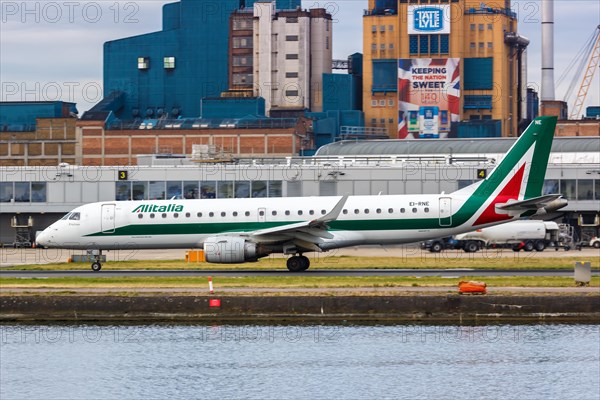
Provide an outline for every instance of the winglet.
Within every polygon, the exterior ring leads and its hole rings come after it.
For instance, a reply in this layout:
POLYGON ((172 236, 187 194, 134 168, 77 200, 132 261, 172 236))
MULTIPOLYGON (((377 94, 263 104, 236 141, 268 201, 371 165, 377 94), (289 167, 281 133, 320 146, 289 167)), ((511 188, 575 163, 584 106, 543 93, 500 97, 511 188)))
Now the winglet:
MULTIPOLYGON (((348 195, 343 196, 329 213, 315 220, 303 221, 286 225, 278 226, 255 231, 250 233, 251 236, 259 236, 292 231, 297 231, 303 228, 314 228, 326 230, 326 224, 337 219, 343 208, 348 197, 348 195)), ((312 236, 318 236, 317 234, 312 236)))
POLYGON ((349 196, 348 195, 344 195, 331 211, 327 214, 313 221, 316 222, 328 222, 336 220, 341 212, 349 196))

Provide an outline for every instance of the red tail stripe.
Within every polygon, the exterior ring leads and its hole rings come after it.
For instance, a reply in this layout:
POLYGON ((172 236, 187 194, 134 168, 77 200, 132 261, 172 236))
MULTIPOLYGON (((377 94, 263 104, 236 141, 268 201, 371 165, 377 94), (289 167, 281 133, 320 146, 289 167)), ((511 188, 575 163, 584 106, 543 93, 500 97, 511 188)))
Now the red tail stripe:
POLYGON ((506 203, 509 199, 518 200, 519 195, 523 178, 525 168, 525 163, 500 192, 479 217, 474 224, 474 226, 507 220, 512 218, 506 214, 497 214, 495 208, 496 204, 501 203, 506 203))

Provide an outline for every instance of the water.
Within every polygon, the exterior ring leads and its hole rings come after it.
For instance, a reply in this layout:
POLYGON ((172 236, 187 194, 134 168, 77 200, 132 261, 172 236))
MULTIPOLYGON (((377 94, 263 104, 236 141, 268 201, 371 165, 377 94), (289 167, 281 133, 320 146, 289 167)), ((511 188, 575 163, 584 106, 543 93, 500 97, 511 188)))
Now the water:
POLYGON ((275 399, 362 399, 379 398, 402 399, 559 399, 598 400, 600 396, 600 325, 448 326, 200 326, 196 325, 96 326, 52 326, 2 325, 0 329, 0 399, 162 399, 166 398, 275 399))

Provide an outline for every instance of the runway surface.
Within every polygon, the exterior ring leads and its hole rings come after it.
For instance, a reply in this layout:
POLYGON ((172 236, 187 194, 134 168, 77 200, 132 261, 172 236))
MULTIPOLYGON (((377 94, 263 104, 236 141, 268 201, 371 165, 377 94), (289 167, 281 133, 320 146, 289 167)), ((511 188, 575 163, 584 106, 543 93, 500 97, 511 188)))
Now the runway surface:
MULTIPOLYGON (((540 276, 573 277, 573 269, 442 269, 333 269, 323 270, 316 269, 298 273, 292 273, 286 270, 111 270, 107 268, 99 272, 94 272, 90 270, 51 271, 13 270, 15 271, 4 270, 0 271, 0 278, 35 278, 39 279, 48 278, 76 277, 95 278, 134 277, 195 277, 210 276, 233 277, 258 277, 262 276, 269 277, 277 276, 296 277, 351 277, 374 276, 385 276, 396 277, 400 276, 421 277, 445 277, 452 278, 464 276, 540 276)), ((600 276, 600 271, 593 271, 592 276, 600 276)))

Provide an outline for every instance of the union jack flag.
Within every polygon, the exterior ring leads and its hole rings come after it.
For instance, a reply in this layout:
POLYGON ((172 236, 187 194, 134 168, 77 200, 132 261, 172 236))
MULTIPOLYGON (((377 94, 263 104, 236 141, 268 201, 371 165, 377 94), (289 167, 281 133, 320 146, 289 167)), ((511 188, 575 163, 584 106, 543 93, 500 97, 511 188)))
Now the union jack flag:
POLYGON ((398 129, 398 137, 399 139, 403 139, 407 138, 408 134, 408 130, 404 113, 403 111, 399 111, 399 115, 398 122, 399 120, 398 129))
POLYGON ((457 64, 452 74, 452 78, 447 90, 448 107, 452 122, 456 122, 460 121, 460 68, 457 64))

